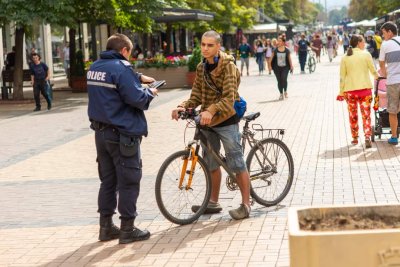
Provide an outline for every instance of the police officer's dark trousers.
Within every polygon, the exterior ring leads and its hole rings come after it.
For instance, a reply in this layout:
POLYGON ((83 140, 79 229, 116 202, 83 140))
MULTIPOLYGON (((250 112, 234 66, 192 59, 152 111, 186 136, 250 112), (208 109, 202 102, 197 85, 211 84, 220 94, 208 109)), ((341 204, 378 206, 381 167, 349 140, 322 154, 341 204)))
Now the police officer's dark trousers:
POLYGON ((98 198, 98 212, 103 216, 108 216, 113 215, 117 206, 117 192, 118 194, 118 210, 121 215, 121 219, 129 220, 133 219, 137 216, 136 205, 139 194, 141 175, 142 177, 140 147, 140 137, 130 138, 132 146, 128 148, 136 151, 130 150, 127 156, 126 150, 121 153, 120 144, 120 135, 117 129, 111 126, 99 126, 95 131, 95 138, 97 154, 98 168, 99 175, 101 182, 98 198))

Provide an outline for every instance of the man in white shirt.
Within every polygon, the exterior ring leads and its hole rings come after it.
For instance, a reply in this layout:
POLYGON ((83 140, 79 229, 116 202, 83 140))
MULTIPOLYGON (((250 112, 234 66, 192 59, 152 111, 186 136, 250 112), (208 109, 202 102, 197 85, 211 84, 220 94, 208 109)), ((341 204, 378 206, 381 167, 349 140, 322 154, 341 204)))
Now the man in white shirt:
POLYGON ((65 72, 67 75, 68 77, 68 72, 70 61, 70 56, 69 43, 67 42, 66 41, 65 46, 63 49, 63 60, 65 72))
POLYGON ((389 121, 392 135, 388 142, 389 144, 396 145, 398 144, 397 132, 398 124, 397 114, 400 110, 400 38, 397 34, 397 27, 395 23, 391 22, 387 22, 381 26, 381 30, 385 41, 382 43, 379 58, 379 62, 382 76, 387 78, 386 84, 387 88, 388 105, 387 110, 389 114, 389 121))

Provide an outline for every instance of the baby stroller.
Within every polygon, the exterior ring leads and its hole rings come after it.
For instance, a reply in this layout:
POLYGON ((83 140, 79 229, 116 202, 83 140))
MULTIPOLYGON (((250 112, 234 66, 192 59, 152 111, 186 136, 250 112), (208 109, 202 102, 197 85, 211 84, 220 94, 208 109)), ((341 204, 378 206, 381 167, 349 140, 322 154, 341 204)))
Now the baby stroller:
MULTIPOLYGON (((375 136, 378 136, 380 140, 382 134, 391 134, 391 131, 389 121, 389 114, 386 109, 387 107, 386 83, 386 78, 379 77, 375 82, 374 95, 374 103, 375 125, 372 127, 371 140, 373 143, 375 140, 375 136)), ((399 122, 400 120, 400 112, 397 115, 399 122)), ((399 137, 399 128, 397 132, 397 137, 399 137)))

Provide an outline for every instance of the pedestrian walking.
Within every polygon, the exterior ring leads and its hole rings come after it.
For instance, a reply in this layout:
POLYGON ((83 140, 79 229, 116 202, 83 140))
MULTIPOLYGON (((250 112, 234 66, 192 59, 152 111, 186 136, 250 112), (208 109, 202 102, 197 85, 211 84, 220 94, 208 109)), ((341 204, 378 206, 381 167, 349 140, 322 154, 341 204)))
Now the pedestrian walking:
POLYGON ((62 52, 63 58, 63 64, 65 72, 68 78, 69 77, 70 59, 70 53, 69 42, 66 42, 64 47, 63 50, 63 54, 62 52))
POLYGON ((320 58, 322 47, 322 40, 320 38, 319 34, 316 34, 311 44, 312 49, 315 53, 317 62, 320 62, 320 58))
POLYGON ((327 38, 326 33, 323 33, 321 38, 323 46, 322 51, 322 55, 328 54, 327 53, 327 38))
MULTIPOLYGON (((201 42, 201 50, 204 60, 197 68, 195 81, 192 90, 190 98, 186 101, 182 102, 177 108, 173 110, 171 115, 173 119, 178 120, 179 117, 178 112, 183 111, 188 108, 195 108, 201 105, 200 124, 210 126, 212 130, 202 130, 207 137, 216 153, 221 149, 221 141, 225 150, 228 167, 236 173, 236 180, 242 195, 242 202, 239 208, 228 211, 230 215, 233 219, 243 219, 249 217, 250 211, 250 180, 244 159, 240 142, 239 119, 234 108, 234 101, 239 100, 238 87, 240 83, 240 77, 239 72, 234 63, 234 58, 220 51, 221 41, 221 37, 216 31, 208 31, 203 34, 201 42)), ((207 151, 207 148, 202 144, 205 155, 204 159, 210 170, 212 181, 211 197, 205 213, 217 213, 223 209, 218 202, 222 173, 219 165, 207 151)), ((196 213, 200 207, 199 205, 194 205, 191 210, 196 213)))
POLYGON ((45 63, 41 62, 41 58, 39 54, 33 52, 32 57, 33 62, 30 66, 31 76, 31 82, 33 86, 33 90, 36 107, 33 111, 35 112, 41 110, 40 93, 46 99, 47 103, 47 108, 49 111, 52 107, 51 101, 46 89, 46 84, 49 79, 49 68, 45 63))
POLYGON ((277 80, 278 89, 280 94, 279 99, 283 101, 284 97, 288 98, 287 88, 288 84, 287 80, 289 72, 293 72, 293 65, 291 60, 290 51, 285 45, 284 41, 283 41, 282 37, 278 37, 277 42, 278 47, 274 51, 272 55, 272 67, 277 80))
POLYGON ((256 61, 258 65, 259 69, 259 75, 263 75, 262 74, 264 70, 264 51, 265 49, 261 41, 259 39, 256 44, 256 61))
POLYGON ((337 100, 341 101, 346 100, 348 106, 349 118, 352 139, 351 144, 355 145, 358 144, 358 132, 359 128, 358 123, 358 105, 360 108, 362 117, 366 148, 371 148, 371 110, 372 94, 371 92, 372 86, 370 74, 377 78, 378 74, 374 67, 372 57, 368 52, 364 50, 365 46, 364 38, 360 35, 354 34, 350 40, 350 46, 346 55, 342 58, 340 68, 340 91, 337 100))
POLYGON ((350 44, 350 38, 349 38, 347 33, 344 33, 343 38, 343 46, 344 54, 346 54, 350 44))
POLYGON ((379 36, 379 31, 375 31, 375 33, 373 37, 375 42, 376 42, 377 51, 378 57, 379 57, 381 45, 382 43, 382 39, 380 35, 379 36))
POLYGON ((367 50, 371 55, 373 59, 375 59, 379 57, 378 53, 377 52, 377 48, 375 40, 374 41, 373 36, 369 35, 368 37, 367 35, 366 45, 367 43, 367 50))
POLYGON ((272 68, 271 64, 272 54, 274 47, 273 47, 270 39, 268 39, 266 40, 265 49, 265 56, 268 69, 269 75, 271 74, 272 68))
POLYGON ((397 26, 392 22, 387 22, 382 25, 381 30, 385 41, 382 44, 380 48, 379 63, 382 76, 386 77, 388 103, 387 110, 389 114, 389 121, 392 135, 388 142, 389 144, 396 145, 398 144, 398 140, 397 136, 398 132, 398 119, 397 115, 400 110, 400 37, 397 36, 398 32, 397 26))
POLYGON ((334 55, 334 43, 332 37, 333 36, 328 36, 327 39, 327 49, 329 61, 332 62, 334 55))
POLYGON ((151 83, 154 79, 134 72, 132 66, 128 60, 133 49, 132 43, 128 37, 122 34, 114 34, 107 41, 106 47, 107 51, 103 51, 100 55, 100 59, 92 64, 87 74, 88 94, 89 100, 88 113, 92 128, 95 132, 95 139, 99 177, 101 182, 98 197, 98 211, 100 215, 99 241, 106 241, 119 238, 119 243, 123 244, 150 238, 150 231, 138 229, 134 224, 136 218, 138 214, 136 205, 139 194, 142 175, 142 165, 140 145, 143 136, 147 136, 148 130, 144 111, 149 108, 150 103, 157 94, 157 89, 143 88, 140 83, 151 83), (112 218, 117 207, 120 214, 121 224, 120 228, 114 225, 112 218))
POLYGON ((249 60, 251 49, 250 45, 247 42, 247 38, 245 37, 242 38, 242 43, 239 47, 239 51, 241 63, 241 76, 243 76, 243 71, 244 65, 246 65, 247 75, 248 77, 249 75, 249 60))
POLYGON ((303 33, 302 32, 300 40, 298 42, 298 54, 301 71, 301 74, 305 74, 305 65, 307 60, 308 48, 310 45, 310 44, 305 38, 305 34, 303 33))

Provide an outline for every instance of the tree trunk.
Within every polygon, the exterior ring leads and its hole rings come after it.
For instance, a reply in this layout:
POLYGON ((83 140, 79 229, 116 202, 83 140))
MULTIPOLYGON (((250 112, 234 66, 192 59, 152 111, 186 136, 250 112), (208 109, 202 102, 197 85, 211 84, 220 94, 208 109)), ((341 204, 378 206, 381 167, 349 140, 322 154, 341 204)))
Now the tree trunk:
POLYGON ((14 71, 13 82, 13 100, 22 100, 24 99, 23 92, 23 51, 24 31, 24 27, 22 26, 17 26, 16 28, 15 39, 15 48, 16 46, 15 61, 14 71))
POLYGON ((172 25, 169 23, 167 23, 166 36, 166 41, 167 45, 164 51, 164 55, 166 56, 170 54, 170 52, 172 45, 172 37, 171 39, 172 31, 172 25))
POLYGON ((97 55, 97 46, 96 29, 96 24, 92 23, 90 27, 91 29, 91 42, 92 54, 92 58, 90 58, 94 61, 97 60, 98 56, 97 55))
POLYGON ((76 66, 76 43, 75 41, 76 29, 72 28, 69 29, 69 33, 70 47, 69 45, 70 53, 70 70, 68 78, 69 78, 69 85, 71 88, 71 82, 70 78, 75 74, 76 66))

